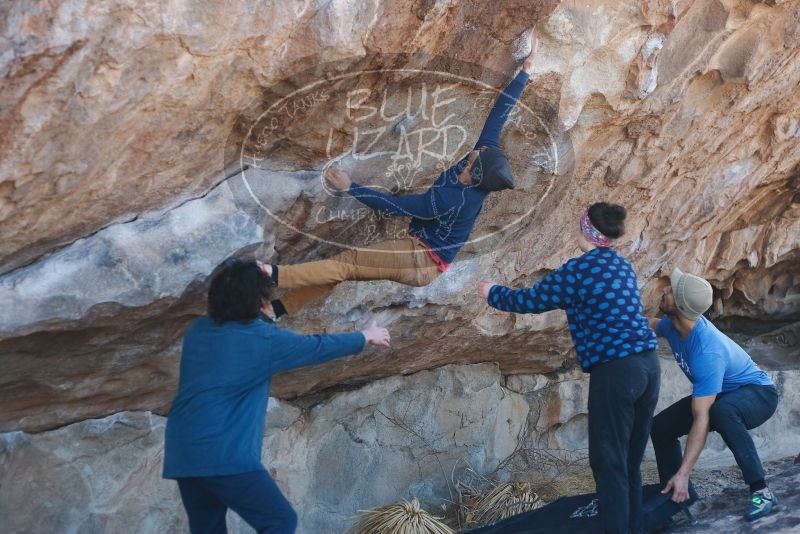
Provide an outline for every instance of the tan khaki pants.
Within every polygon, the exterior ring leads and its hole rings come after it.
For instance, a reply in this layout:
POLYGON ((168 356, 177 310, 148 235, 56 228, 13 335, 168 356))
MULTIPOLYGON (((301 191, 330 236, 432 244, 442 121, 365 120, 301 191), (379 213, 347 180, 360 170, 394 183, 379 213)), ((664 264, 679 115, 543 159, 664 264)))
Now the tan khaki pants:
POLYGON ((323 297, 332 291, 337 283, 347 280, 390 280, 413 286, 425 286, 437 278, 440 273, 438 267, 422 244, 412 238, 406 238, 380 242, 365 248, 348 250, 334 256, 329 259, 293 265, 280 265, 278 272, 278 287, 293 289, 280 298, 288 314, 294 314, 310 301, 323 297))

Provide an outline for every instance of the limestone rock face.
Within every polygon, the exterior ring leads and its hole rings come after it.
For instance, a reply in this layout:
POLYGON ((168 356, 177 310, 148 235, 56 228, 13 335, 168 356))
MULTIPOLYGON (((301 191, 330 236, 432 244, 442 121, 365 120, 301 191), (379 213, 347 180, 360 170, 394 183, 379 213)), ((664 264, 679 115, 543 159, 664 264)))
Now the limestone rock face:
MULTIPOLYGON (((542 42, 534 76, 501 136, 518 187, 489 196, 472 236, 450 269, 427 287, 413 288, 390 282, 349 282, 279 326, 305 332, 353 330, 374 318, 392 330, 392 347, 277 376, 273 386, 263 460, 297 508, 303 532, 342 532, 357 510, 417 496, 433 511, 452 498, 452 480, 472 469, 482 475, 547 474, 546 458, 579 462, 586 444, 588 378, 576 368, 562 312, 523 317, 494 312, 474 295, 479 280, 526 286, 577 253, 577 216, 592 201, 613 201, 628 207, 627 232, 616 246, 636 266, 647 310, 655 313, 661 280, 675 266, 708 278, 716 290, 710 317, 746 348, 774 379, 782 395, 777 415, 753 433, 764 459, 797 454, 800 340, 800 0, 569 0, 481 2, 477 0, 152 2, 59 0, 45 3, 10 1, 0 12, 0 512, 5 532, 126 532, 165 532, 186 529, 174 484, 160 479, 164 420, 177 383, 181 339, 186 326, 204 311, 208 277, 221 261, 233 255, 278 263, 309 261, 406 233, 407 219, 383 217, 325 186, 320 171, 334 164, 360 182, 398 194, 417 194, 472 147, 494 99, 531 48, 531 33, 542 42)), ((685 381, 664 351, 661 407, 687 393, 685 381)), ((718 437, 701 456, 706 467, 733 463, 718 437)), ((729 530, 722 513, 715 528, 729 530)), ((247 531, 234 517, 234 531, 247 531)))
MULTIPOLYGON (((517 448, 530 408, 522 396, 503 387, 496 365, 485 364, 469 366, 450 366, 405 377, 386 378, 354 391, 337 394, 327 403, 306 410, 272 398, 268 411, 263 460, 300 515, 300 533, 343 533, 352 523, 357 510, 386 503, 408 493, 437 508, 452 487, 451 475, 471 467, 482 473, 492 471, 517 448)), ((22 533, 79 532, 120 532, 135 524, 139 533, 173 532, 187 529, 175 482, 160 479, 163 454, 164 418, 144 412, 125 412, 102 419, 85 421, 38 435, 15 432, 0 434, 0 515, 4 518, 4 532, 22 533)), ((241 521, 230 515, 235 532, 250 532, 241 521)))
MULTIPOLYGON (((560 457, 572 462, 591 481, 585 461, 588 379, 571 371, 548 375, 518 375, 506 380, 492 364, 450 365, 401 377, 391 377, 331 396, 326 402, 307 407, 271 398, 262 460, 299 514, 299 534, 340 534, 353 524, 357 510, 417 497, 429 511, 442 515, 454 500, 455 482, 470 480, 470 471, 496 479, 553 477, 552 466, 542 460, 560 457)), ((132 524, 143 534, 186 531, 185 518, 174 482, 161 479, 165 418, 147 412, 123 412, 106 418, 87 420, 42 433, 8 432, 0 435, 0 517, 4 518, 4 532, 24 534, 60 532, 91 533, 127 531, 132 524)), ((770 372, 782 395, 776 414, 752 434, 764 462, 793 455, 800 435, 796 422, 800 414, 800 373, 792 370, 770 372)), ((662 392, 658 411, 689 392, 689 384, 675 364, 662 354, 662 392)), ((733 466, 733 457, 715 433, 698 461, 698 478, 704 469, 733 466)), ((572 494, 594 489, 570 484, 575 478, 559 483, 559 490, 572 494)), ((734 469, 725 482, 738 493, 742 490, 741 474, 734 469)), ((703 505, 700 520, 718 521, 718 507, 703 505)), ((233 512, 228 519, 233 532, 251 532, 233 512)), ((776 488, 789 498, 796 488, 776 480, 776 488)), ((652 450, 645 457, 645 476, 652 472, 652 450)), ((713 494, 721 490, 715 480, 706 484, 713 494)), ((735 505, 741 507, 744 499, 737 498, 735 505)))
POLYGON ((475 140, 488 107, 528 48, 530 27, 542 42, 535 76, 501 139, 517 175, 518 189, 490 196, 473 237, 450 270, 424 289, 387 282, 343 283, 331 297, 281 325, 303 331, 359 329, 372 316, 390 327, 395 339, 393 347, 276 378, 273 394, 284 399, 452 363, 498 361, 503 374, 551 372, 573 364, 562 313, 517 317, 489 311, 472 290, 484 278, 522 286, 578 252, 572 234, 580 209, 596 200, 611 200, 628 207, 627 233, 617 246, 636 265, 648 309, 655 310, 659 278, 676 266, 708 277, 717 290, 712 316, 735 331, 774 336, 778 350, 767 357, 770 369, 794 368, 798 363, 800 164, 800 1, 756 2, 747 0, 487 2, 451 0, 435 2, 213 2, 132 4, 123 0, 93 3, 68 0, 49 4, 11 3, 2 16, 0 80, 0 430, 37 431, 125 410, 166 412, 175 388, 180 339, 186 324, 203 311, 204 284, 216 263, 233 254, 289 263, 323 257, 402 232, 406 221, 389 221, 323 188, 319 172, 332 162, 371 184, 407 194, 428 185, 441 167, 464 154, 475 140))

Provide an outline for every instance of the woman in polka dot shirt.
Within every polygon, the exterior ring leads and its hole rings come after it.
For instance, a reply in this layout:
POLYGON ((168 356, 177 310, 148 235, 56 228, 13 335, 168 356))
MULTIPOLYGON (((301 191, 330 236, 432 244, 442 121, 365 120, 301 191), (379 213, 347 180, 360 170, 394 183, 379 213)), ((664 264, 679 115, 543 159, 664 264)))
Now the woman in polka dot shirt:
POLYGON ((580 220, 578 242, 584 254, 568 261, 531 288, 513 289, 485 282, 480 284, 479 293, 493 308, 516 313, 540 313, 561 308, 566 312, 568 325, 581 367, 591 374, 589 398, 589 457, 597 487, 603 527, 606 532, 640 532, 641 487, 640 465, 649 434, 660 385, 659 361, 655 352, 657 340, 644 315, 636 275, 630 263, 613 248, 614 241, 623 235, 626 212, 622 206, 597 202, 584 210, 580 220))

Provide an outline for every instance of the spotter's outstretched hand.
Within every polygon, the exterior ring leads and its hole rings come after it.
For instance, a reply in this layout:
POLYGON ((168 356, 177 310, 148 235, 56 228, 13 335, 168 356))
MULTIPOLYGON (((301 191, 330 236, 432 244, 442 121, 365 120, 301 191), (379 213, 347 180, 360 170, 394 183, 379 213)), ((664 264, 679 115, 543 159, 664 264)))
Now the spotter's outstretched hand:
POLYGON ((344 192, 350 189, 352 182, 347 172, 331 167, 325 171, 324 176, 328 183, 336 190, 344 192))
POLYGON ((483 281, 478 284, 477 288, 477 292, 479 296, 485 300, 487 300, 491 289, 494 283, 486 281, 483 281))
POLYGON ((362 332, 366 340, 367 344, 390 347, 390 335, 387 329, 378 326, 376 321, 374 319, 362 332))

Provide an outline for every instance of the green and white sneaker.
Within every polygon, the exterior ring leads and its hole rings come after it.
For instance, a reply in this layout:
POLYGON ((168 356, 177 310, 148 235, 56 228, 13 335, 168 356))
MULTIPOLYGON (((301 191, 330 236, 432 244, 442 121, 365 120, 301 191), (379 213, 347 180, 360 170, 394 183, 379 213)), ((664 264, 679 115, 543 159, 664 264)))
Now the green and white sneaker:
POLYGON ((749 521, 752 521, 765 516, 772 512, 774 508, 778 503, 777 497, 767 488, 752 493, 745 518, 749 521))

